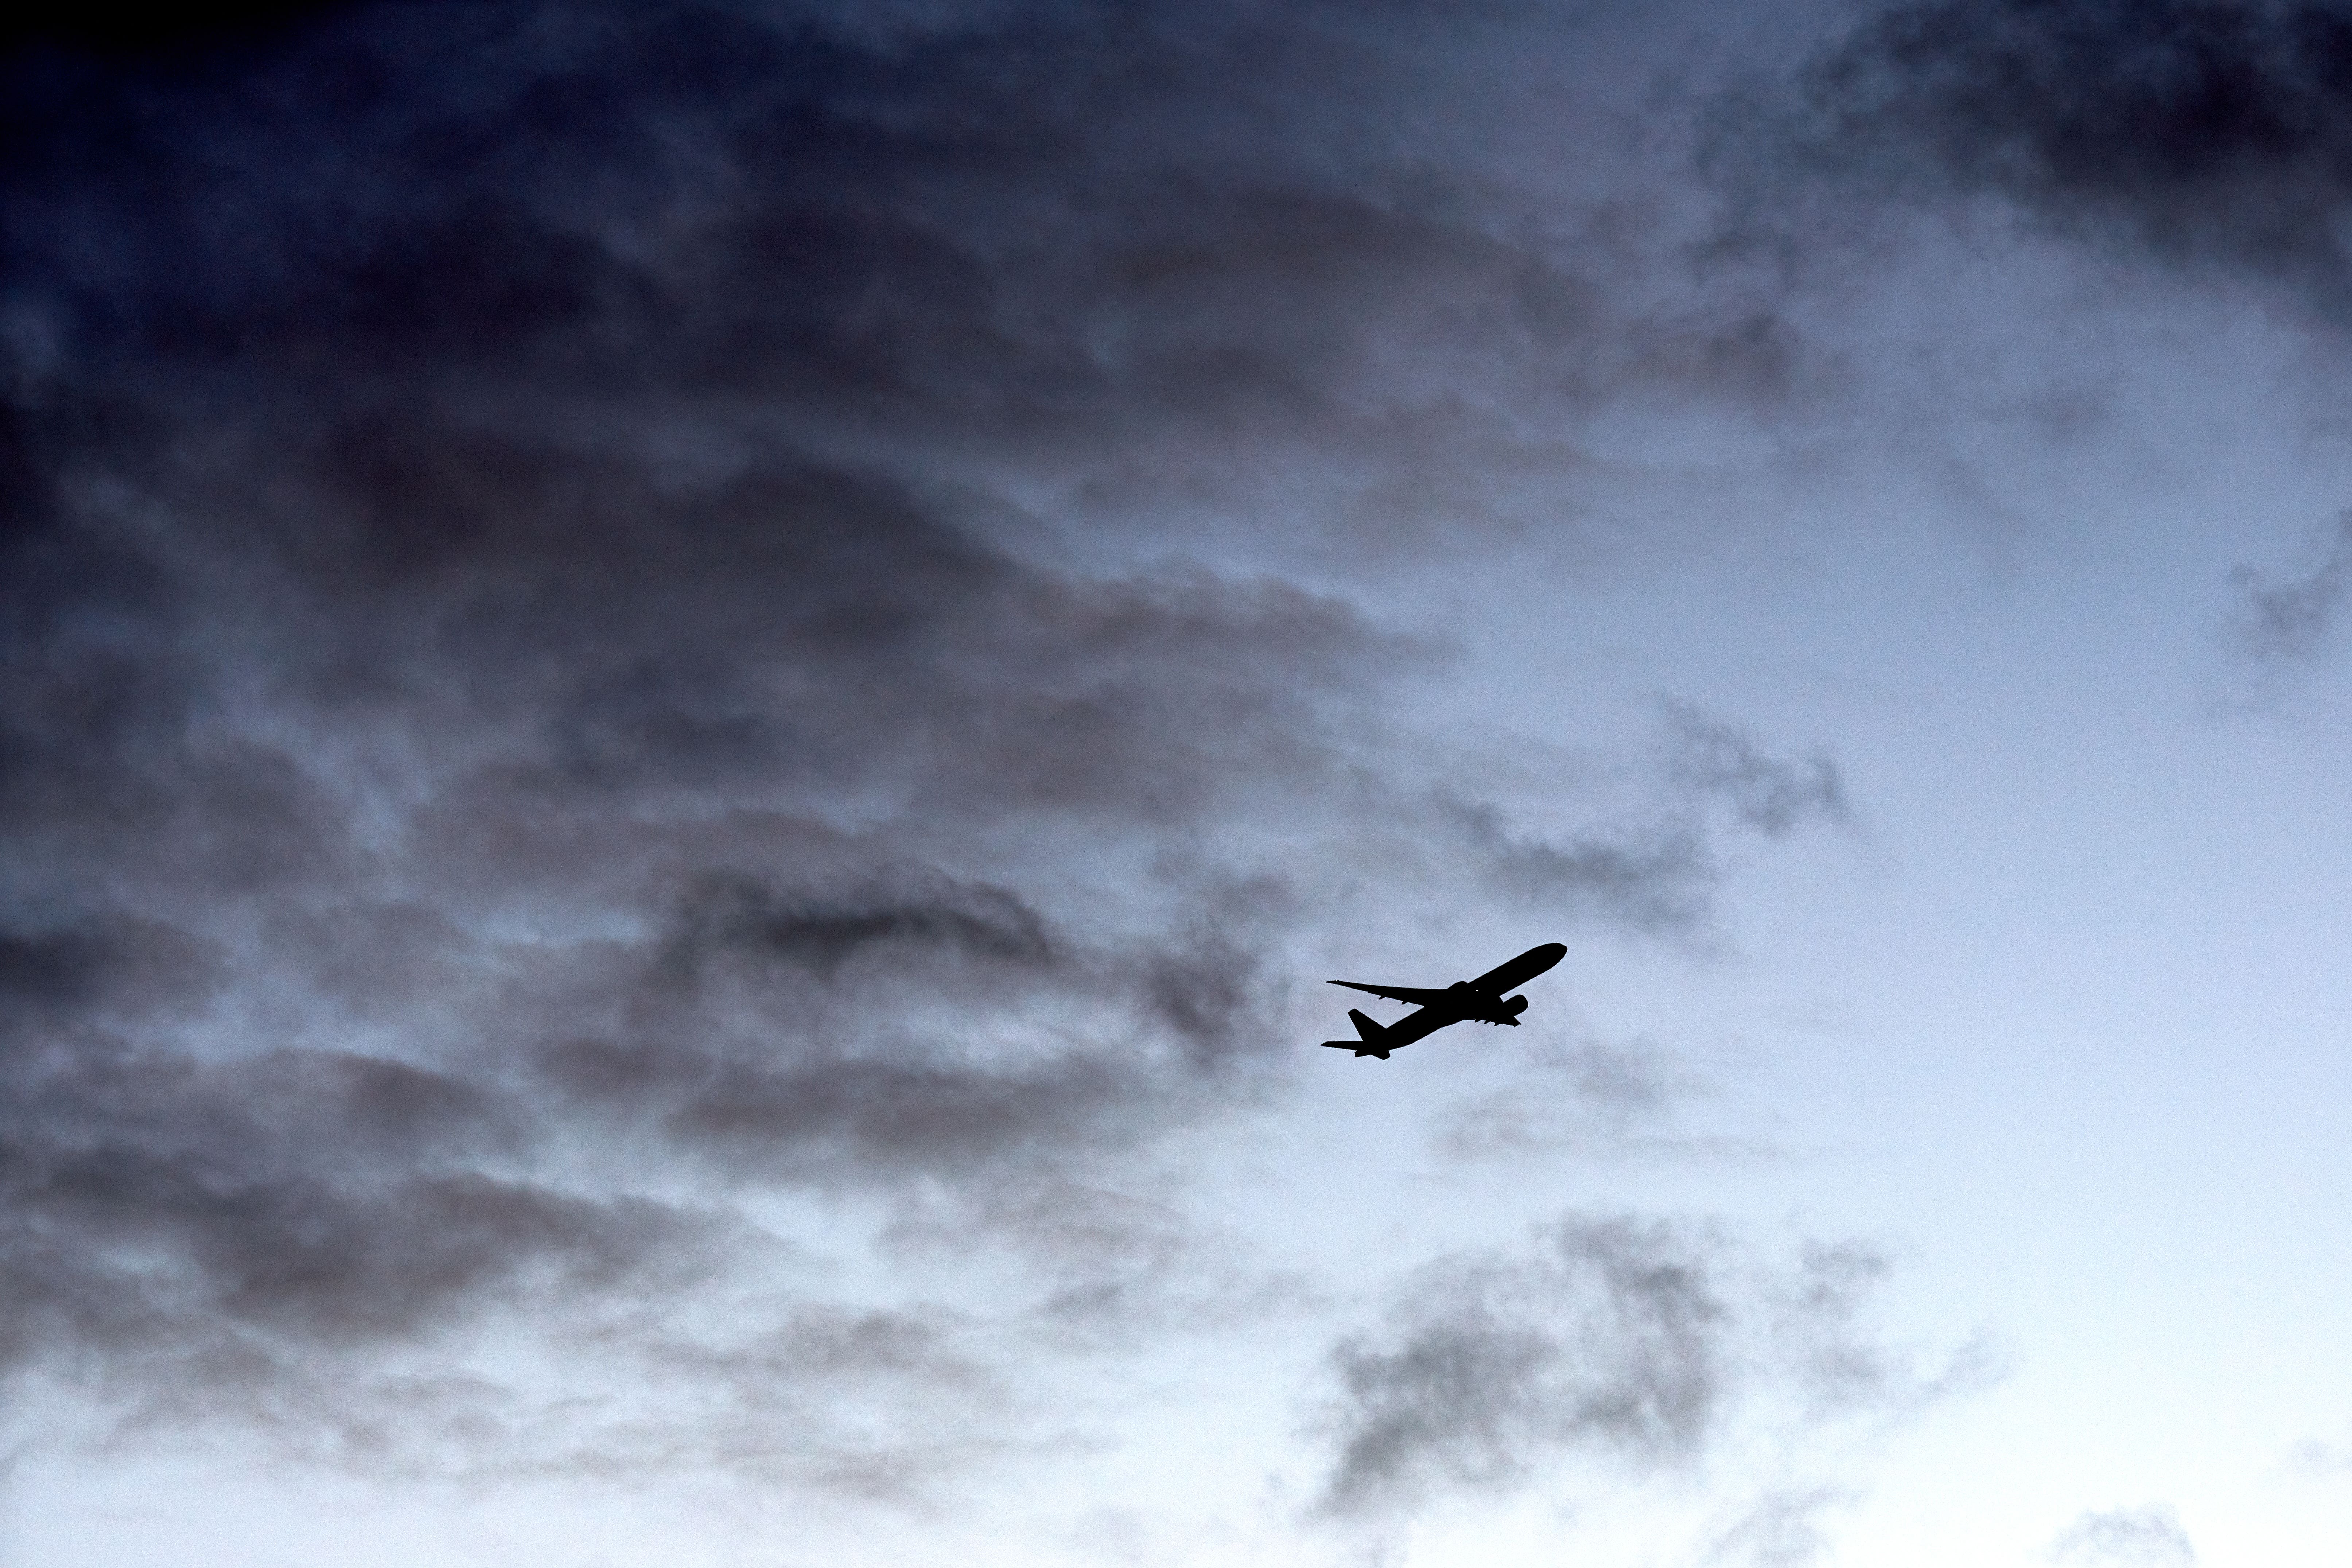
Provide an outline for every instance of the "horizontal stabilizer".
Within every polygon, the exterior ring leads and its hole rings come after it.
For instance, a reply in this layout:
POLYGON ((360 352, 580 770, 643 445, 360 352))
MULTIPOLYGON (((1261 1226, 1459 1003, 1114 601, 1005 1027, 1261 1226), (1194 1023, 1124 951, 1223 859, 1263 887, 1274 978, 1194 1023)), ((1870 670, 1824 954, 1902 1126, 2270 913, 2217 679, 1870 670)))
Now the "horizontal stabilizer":
POLYGON ((1389 1050, 1361 1041, 1336 1040, 1328 1040, 1319 1043, 1323 1047, 1350 1050, 1358 1058, 1369 1056, 1389 1060, 1389 1050))

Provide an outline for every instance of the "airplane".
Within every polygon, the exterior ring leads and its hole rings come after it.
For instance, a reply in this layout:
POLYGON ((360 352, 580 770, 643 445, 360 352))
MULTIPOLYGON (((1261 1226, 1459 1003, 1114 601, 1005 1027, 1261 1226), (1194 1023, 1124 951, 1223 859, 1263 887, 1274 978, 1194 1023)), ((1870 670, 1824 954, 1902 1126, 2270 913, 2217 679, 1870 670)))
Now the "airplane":
POLYGON ((1515 1026, 1528 1003, 1525 997, 1504 994, 1552 967, 1565 955, 1565 944, 1554 942, 1535 947, 1483 975, 1440 989, 1386 987, 1340 980, 1330 984, 1417 1005, 1419 1010, 1391 1026, 1383 1026, 1352 1007, 1349 1015, 1360 1036, 1356 1041, 1328 1040, 1319 1043, 1326 1047, 1351 1050, 1355 1056, 1389 1059, 1391 1051, 1463 1020, 1515 1026))

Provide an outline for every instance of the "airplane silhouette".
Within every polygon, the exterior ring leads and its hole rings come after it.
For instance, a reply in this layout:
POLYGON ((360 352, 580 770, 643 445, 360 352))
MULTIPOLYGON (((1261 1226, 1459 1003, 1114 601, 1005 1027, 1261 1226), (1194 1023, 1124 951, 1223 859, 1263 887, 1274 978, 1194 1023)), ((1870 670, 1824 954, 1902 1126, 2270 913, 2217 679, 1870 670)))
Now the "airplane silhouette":
POLYGON ((1516 1026, 1528 1004, 1527 997, 1504 994, 1554 966, 1565 955, 1565 945, 1555 942, 1535 947, 1481 976, 1441 989, 1388 987, 1342 981, 1328 983, 1418 1005, 1419 1010, 1391 1026, 1383 1026, 1352 1007, 1349 1015, 1360 1037, 1355 1041, 1326 1040, 1323 1047, 1350 1050, 1359 1058, 1369 1056, 1388 1059, 1391 1052, 1454 1023, 1471 1021, 1516 1026))

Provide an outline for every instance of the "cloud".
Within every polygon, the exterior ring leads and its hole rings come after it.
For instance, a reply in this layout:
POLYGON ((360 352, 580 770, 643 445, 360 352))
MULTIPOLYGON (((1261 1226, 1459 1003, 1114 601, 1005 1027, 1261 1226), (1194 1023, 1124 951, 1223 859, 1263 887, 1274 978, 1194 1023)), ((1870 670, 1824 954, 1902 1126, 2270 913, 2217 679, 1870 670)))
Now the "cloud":
POLYGON ((1168 174, 1160 200, 1192 203, 1198 255, 1122 284, 1156 241, 1076 216, 1134 173, 1101 174, 1089 111, 1029 90, 1043 79, 1097 93, 1129 49, 1098 18, 949 19, 903 37, 690 7, 587 15, 509 7, 344 12, 278 47, 150 64, 36 104, 10 154, 5 674, 0 674, 0 801, 13 846, 0 967, 12 1003, 0 1067, 0 1275, 17 1303, 0 1359, 137 1407, 207 1419, 202 1390, 266 1384, 255 1419, 350 1431, 371 1378, 407 1378, 373 1410, 424 1431, 423 1388, 471 1408, 465 1337, 488 1324, 619 1333, 684 1365, 785 1368, 727 1332, 628 1314, 635 1303, 764 1255, 735 1193, 1053 1181, 1260 1098, 1278 1069, 1268 921, 1286 906, 1281 873, 1164 851, 1209 826, 1328 795, 1349 725, 1412 651, 1333 596, 1191 566, 1093 573, 1026 560, 996 536, 1027 525, 972 453, 1123 446, 1122 421, 1217 423, 1248 404, 1315 403, 1313 329, 1285 355, 1234 353, 1283 268, 1349 250, 1345 279, 1294 287, 1291 319, 1325 323, 1478 245, 1339 192, 1283 199, 1168 174), (1152 294, 1195 287, 1180 331, 1152 294))
MULTIPOLYGON (((1452 16, 1277 18, 1256 9, 508 6, 338 8, 224 46, 110 62, 68 47, 13 55, 0 233, 0 814, 11 847, 0 913, 0 1285, 16 1303, 0 1365, 157 1415, 228 1410, 378 1454, 446 1418, 529 1450, 554 1416, 492 1373, 487 1339, 626 1340, 641 1363, 798 1377, 811 1314, 836 1313, 881 1390, 922 1357, 982 1367, 1003 1346, 939 1304, 800 1298, 714 1327, 639 1310, 688 1279, 710 1292, 783 1252, 754 1199, 870 1200, 859 1223, 955 1214, 963 1247, 1036 1260, 1039 1194, 1109 1190, 1205 1123, 1270 1102, 1291 1072, 1283 975, 1295 933, 1329 917, 1330 867, 1381 835, 1425 836, 1435 763, 1398 710, 1399 680, 1431 657, 1338 594, 1213 561, 1194 520, 1389 547, 1450 529, 1501 452, 1565 463, 1564 425, 1636 384, 1682 397, 1772 397, 1774 344, 1717 314, 1612 302, 1626 251, 1579 250, 1498 173, 1452 172, 1389 139, 1452 16), (1349 495, 1291 525, 1303 471, 1349 495)), ((1471 856, 1437 872, 1440 901, 1509 893, 1644 936, 1701 926, 1717 875, 1697 797, 1769 834, 1829 812, 1831 784, 1703 723, 1659 810, 1521 833, 1482 802, 1435 811, 1471 856)), ((1027 1324, 1042 1294, 1098 1342, 1266 1283, 1199 1234, 1140 1263, 1114 1247, 990 1303, 1027 1324)), ((616 1424, 544 1437, 551 1452, 714 1453, 672 1426, 640 1442, 616 1424)))
POLYGON ((1746 732, 1687 703, 1668 700, 1660 704, 1665 731, 1656 777, 1643 779, 1638 813, 1564 832, 1513 832, 1502 806, 1441 789, 1433 798, 1439 826, 1485 864, 1496 891, 1576 920, 1651 936, 1703 942, 1708 935, 1722 875, 1711 809, 1726 806, 1734 824, 1769 838, 1785 838, 1812 822, 1849 827, 1854 820, 1836 763, 1823 751, 1794 760, 1773 755, 1746 732))
POLYGON ((1748 1510, 1711 1544, 1700 1561, 1706 1563, 1748 1563, 1759 1568, 1793 1568, 1823 1559, 1831 1547, 1818 1521, 1820 1515, 1832 1507, 1853 1500, 1853 1495, 1824 1488, 1769 1492, 1748 1510))
POLYGON ((1752 737, 1686 703, 1668 700, 1663 704, 1672 740, 1668 779, 1699 795, 1721 799, 1742 825, 1769 837, 1785 837, 1811 818, 1834 826, 1849 826, 1853 819, 1839 769, 1828 753, 1817 751, 1796 762, 1771 756, 1752 737))
POLYGON ((2170 1568, 2195 1563, 2198 1556, 2172 1509, 2165 1504, 2084 1514, 2058 1536, 2047 1552, 2050 1561, 2064 1563, 2145 1565, 2148 1568, 2170 1568))
POLYGON ((1493 1490, 1522 1482, 1531 1455, 1554 1447, 1591 1447, 1653 1463, 1690 1454, 1710 1426, 1720 1383, 1718 1329, 1727 1311, 1685 1239, 1620 1224, 1593 1226, 1570 1221, 1549 1239, 1555 1254, 1527 1266, 1492 1258, 1469 1259, 1426 1280, 1397 1342, 1386 1350, 1351 1342, 1334 1352, 1345 1393, 1339 1459, 1327 1488, 1326 1504, 1340 1513, 1411 1500, 1434 1485, 1493 1490))
POLYGON ((2320 4, 2230 5, 2189 0, 2119 6, 2094 0, 1899 5, 1864 22, 1805 72, 1798 110, 1768 159, 1873 195, 1925 200, 1989 196, 2009 202, 2051 229, 2178 267, 2263 280, 2288 291, 2318 316, 2339 322, 2352 300, 2352 269, 2341 239, 2352 110, 2337 68, 2352 30, 2338 8, 2320 4))
POLYGON ((2253 567, 2241 565, 2230 574, 2241 595, 2231 628, 2241 651, 2258 663, 2272 666, 2308 663, 2321 653, 2331 637, 2337 611, 2352 573, 2352 513, 2339 518, 2317 564, 2301 577, 2275 586, 2267 585, 2253 567))
POLYGON ((216 1061, 130 1042, 88 1024, 58 1030, 17 1022, 0 1044, 4 1205, 0 1268, 16 1307, 0 1344, 0 1371, 32 1363, 88 1370, 139 1404, 175 1388, 301 1382, 306 1367, 385 1342, 425 1342, 492 1302, 511 1310, 587 1293, 675 1285, 699 1273, 739 1227, 719 1213, 634 1195, 593 1196, 499 1171, 517 1138, 518 1109, 477 1083, 381 1058, 284 1048, 216 1061))
POLYGON ((1702 826, 1674 815, 1646 823, 1587 831, 1565 839, 1509 833, 1498 806, 1441 797, 1440 805, 1455 831, 1487 865, 1496 887, 1522 900, 1582 920, 1653 935, 1690 934, 1704 928, 1712 910, 1712 895, 1719 876, 1702 826))
POLYGON ((1526 1254, 1470 1253, 1432 1263, 1399 1295, 1381 1332, 1344 1339, 1331 1353, 1339 1391, 1328 1415, 1334 1456, 1319 1506, 1340 1517, 1412 1512, 1444 1494, 1509 1494, 1577 1461, 1635 1474, 1694 1463, 1750 1408, 1783 1403, 1811 1424, 1892 1410, 1937 1394, 1897 1353, 1874 1342, 1862 1328, 1863 1305, 1888 1270, 1885 1258, 1860 1245, 1809 1246, 1790 1269, 1761 1265, 1727 1233, 1702 1224, 1569 1215, 1541 1230, 1526 1254))
POLYGON ((1612 1160, 1671 1159, 1700 1161, 1769 1157, 1775 1151, 1761 1141, 1685 1130, 1679 1123, 1689 1107, 1716 1094, 1715 1084, 1685 1060, 1646 1040, 1618 1046, 1588 1039, 1565 1047, 1538 1047, 1520 1054, 1510 1087, 1463 1100, 1443 1109, 1433 1128, 1432 1145, 1448 1159, 1486 1160, 1562 1153, 1612 1160))
MULTIPOLYGON (((514 1448, 548 1455, 540 1465, 624 1478, 688 1469, 728 1471, 864 1501, 923 1508, 961 1476, 1038 1442, 1017 1388, 999 1373, 982 1326, 936 1305, 887 1309, 803 1301, 750 1331, 723 1340, 688 1342, 625 1320, 581 1336, 570 1348, 576 1353, 617 1362, 633 1379, 626 1419, 514 1448)), ((492 1458, 512 1464, 513 1451, 492 1458)))
POLYGON ((166 14, 121 13, 72 16, 59 16, 10 21, 0 32, 0 49, 11 53, 44 47, 52 51, 134 57, 201 47, 236 47, 267 37, 310 16, 335 8, 322 0, 247 0, 243 3, 194 4, 166 14))

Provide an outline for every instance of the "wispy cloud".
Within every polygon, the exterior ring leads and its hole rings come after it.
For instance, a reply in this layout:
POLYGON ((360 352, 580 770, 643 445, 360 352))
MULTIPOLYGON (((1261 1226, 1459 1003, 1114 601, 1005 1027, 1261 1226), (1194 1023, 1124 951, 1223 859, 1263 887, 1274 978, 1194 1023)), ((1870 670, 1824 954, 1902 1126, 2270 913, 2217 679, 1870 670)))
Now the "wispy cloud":
POLYGON ((2197 1555, 2173 1509, 2167 1505, 2150 1505, 2143 1508, 2086 1512, 2059 1534, 2046 1552, 2050 1561, 2062 1563, 2140 1565, 2144 1568, 2183 1568, 2197 1562, 2197 1555))
POLYGON ((2242 564, 2231 575, 2240 597, 2231 628, 2241 652, 2263 666, 2305 665, 2319 657, 2332 638, 2339 607, 2352 578, 2352 514, 2347 514, 2322 537, 2315 563, 2299 576, 2273 586, 2255 567, 2242 564))
POLYGON ((1511 1086, 1454 1102, 1441 1110, 1433 1125, 1433 1144, 1441 1154, 1458 1160, 1509 1159, 1566 1154, 1606 1161, 1717 1161, 1772 1158, 1776 1152, 1768 1140, 1705 1131, 1687 1124, 1693 1109, 1720 1095, 1720 1089, 1697 1065, 1646 1039, 1616 1045, 1586 1038, 1570 1045, 1537 1047, 1520 1051, 1511 1086))
POLYGON ((1671 740, 1667 778, 1702 798, 1724 802, 1742 826, 1770 837, 1784 837, 1813 819, 1832 826, 1849 826, 1854 819, 1839 767, 1827 752, 1819 751, 1793 759, 1772 755, 1752 736, 1688 703, 1668 700, 1663 705, 1671 740))
POLYGON ((1792 1267, 1763 1263, 1729 1233, 1700 1223, 1567 1215, 1542 1230, 1524 1254, 1467 1253, 1428 1265, 1398 1296, 1381 1330, 1339 1342, 1331 1358, 1339 1390, 1328 1415, 1334 1456, 1319 1506, 1339 1517, 1411 1513, 1444 1493, 1508 1494, 1578 1463, 1637 1474, 1694 1462, 1754 1408, 1785 1404, 1808 1423, 1888 1413, 1974 1378, 1975 1351, 1956 1361, 1954 1377, 1927 1379, 1863 1328, 1864 1302, 1888 1270, 1883 1256, 1855 1245, 1808 1247, 1792 1267))

